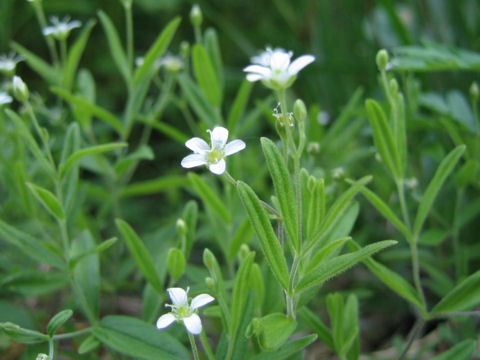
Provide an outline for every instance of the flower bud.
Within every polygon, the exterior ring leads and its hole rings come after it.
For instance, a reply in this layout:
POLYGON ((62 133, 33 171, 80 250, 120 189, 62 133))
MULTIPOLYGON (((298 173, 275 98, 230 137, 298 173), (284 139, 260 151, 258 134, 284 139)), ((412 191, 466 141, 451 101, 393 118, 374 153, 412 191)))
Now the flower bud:
POLYGON ((473 82, 471 85, 469 90, 470 94, 471 97, 474 102, 478 101, 478 100, 480 96, 480 92, 479 87, 477 83, 478 82, 473 82))
POLYGON ((250 251, 250 250, 247 244, 242 244, 240 247, 239 251, 238 256, 241 262, 249 255, 250 251))
POLYGON ((36 358, 36 360, 51 360, 51 359, 48 355, 43 353, 39 353, 36 358))
POLYGON ((197 27, 201 26, 201 25, 203 21, 203 15, 200 8, 198 4, 194 4, 190 12, 190 20, 193 26, 197 27))
POLYGON ((203 253, 203 260, 204 264, 210 272, 214 271, 214 267, 216 260, 214 254, 207 248, 206 248, 203 253))
POLYGON ((304 103, 301 99, 297 99, 294 104, 294 108, 293 106, 294 111, 294 115, 297 120, 297 121, 302 122, 304 121, 307 115, 307 112, 306 107, 304 103))
POLYGON ((13 92, 16 99, 21 102, 26 102, 29 98, 29 91, 27 86, 23 80, 19 77, 14 75, 13 80, 13 92))
POLYGON ((380 49, 382 50, 379 50, 376 56, 376 62, 377 66, 380 71, 385 71, 387 67, 388 61, 389 63, 389 59, 388 52, 384 49, 380 49))
POLYGON ((307 147, 307 152, 313 154, 319 153, 320 151, 320 143, 318 142, 310 142, 307 147))
POLYGON ((210 291, 214 293, 216 290, 216 284, 215 280, 211 277, 206 277, 205 279, 205 283, 207 287, 210 291))
POLYGON ((392 78, 389 83, 390 89, 393 94, 397 94, 399 89, 399 86, 397 80, 394 78, 392 78))
POLYGON ((182 41, 180 44, 180 52, 182 56, 184 59, 188 59, 189 58, 190 50, 190 44, 186 41, 182 41))
POLYGON ((185 222, 183 219, 179 218, 176 222, 176 227, 177 233, 181 236, 186 236, 187 232, 187 227, 185 222))

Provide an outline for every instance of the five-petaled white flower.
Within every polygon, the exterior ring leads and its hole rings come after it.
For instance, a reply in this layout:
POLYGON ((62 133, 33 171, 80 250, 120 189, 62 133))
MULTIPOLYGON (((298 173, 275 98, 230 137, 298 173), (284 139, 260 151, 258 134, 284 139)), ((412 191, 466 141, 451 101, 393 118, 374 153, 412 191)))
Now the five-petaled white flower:
POLYGON ((45 27, 42 31, 44 36, 52 36, 59 40, 65 40, 69 35, 71 30, 77 28, 81 26, 81 22, 77 20, 71 21, 69 17, 65 17, 61 22, 58 17, 51 17, 50 19, 52 26, 45 27))
POLYGON ((298 72, 315 60, 314 55, 303 55, 291 62, 292 53, 279 48, 272 50, 271 48, 267 47, 266 51, 259 55, 252 58, 251 60, 253 64, 244 68, 244 72, 247 72, 247 80, 253 82, 260 80, 268 87, 275 90, 282 90, 290 87, 295 80, 298 72))
POLYGON ((17 55, 19 56, 15 56, 15 53, 12 52, 8 55, 1 55, 0 58, 0 72, 1 72, 8 75, 13 75, 15 72, 16 67, 18 63, 24 60, 23 56, 17 55))
POLYGON ((196 314, 197 309, 206 305, 215 300, 213 297, 207 294, 201 294, 193 298, 190 304, 188 302, 188 295, 189 287, 186 291, 181 288, 169 288, 167 290, 173 304, 166 304, 165 307, 170 307, 172 311, 163 315, 157 320, 156 327, 159 329, 163 329, 169 326, 175 321, 182 321, 187 331, 194 335, 200 334, 202 330, 201 320, 197 313, 196 314))
POLYGON ((8 95, 8 94, 4 92, 0 92, 0 106, 11 103, 13 101, 12 97, 8 95))
POLYGON ((226 166, 225 157, 231 155, 244 149, 247 145, 241 140, 237 139, 227 143, 228 135, 229 133, 227 129, 219 126, 211 130, 206 130, 210 133, 211 139, 211 146, 208 145, 207 142, 200 138, 196 137, 190 139, 184 144, 195 153, 191 154, 183 158, 181 164, 183 168, 189 168, 206 165, 212 173, 219 175, 225 173, 226 166))

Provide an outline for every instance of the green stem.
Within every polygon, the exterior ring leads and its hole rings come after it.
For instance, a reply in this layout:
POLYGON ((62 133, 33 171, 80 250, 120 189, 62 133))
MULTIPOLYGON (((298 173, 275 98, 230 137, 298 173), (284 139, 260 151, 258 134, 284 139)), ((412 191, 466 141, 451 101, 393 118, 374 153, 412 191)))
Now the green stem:
POLYGON ((296 277, 299 267, 300 261, 300 257, 297 255, 295 255, 290 274, 289 283, 289 288, 286 296, 287 316, 293 319, 297 318, 296 317, 296 310, 295 291, 294 286, 295 288, 295 281, 296 277))
POLYGON ((126 46, 127 50, 127 55, 128 65, 130 73, 132 73, 133 69, 133 51, 134 47, 133 28, 132 7, 132 3, 130 2, 125 2, 125 7, 124 5, 125 10, 126 30, 127 42, 126 46))
POLYGON ((67 43, 66 38, 62 38, 60 41, 61 60, 61 64, 63 68, 64 74, 65 72, 65 68, 67 64, 68 54, 67 47, 67 43))
POLYGON ((92 328, 89 327, 84 329, 68 333, 61 334, 55 335, 51 338, 54 340, 59 340, 72 338, 78 336, 91 332, 92 328))
POLYGON ((421 298, 424 308, 426 308, 426 301, 425 297, 421 283, 420 276, 420 271, 418 251, 417 243, 417 239, 415 237, 410 243, 412 267, 413 276, 415 287, 417 291, 421 298))
POLYGON ((413 342, 417 337, 419 333, 423 327, 425 323, 426 322, 422 319, 418 319, 411 331, 408 337, 407 343, 404 348, 402 352, 398 358, 398 360, 403 360, 405 355, 406 355, 411 346, 413 342))
POLYGON ((403 218, 405 224, 409 230, 411 230, 411 226, 410 219, 406 202, 403 179, 398 179, 394 182, 396 182, 397 189, 403 218))
POLYGON ((202 36, 201 27, 196 25, 194 25, 194 29, 195 41, 196 43, 201 44, 202 42, 202 36))
POLYGON ((55 346, 53 338, 50 338, 48 342, 49 349, 49 353, 48 355, 50 360, 54 360, 55 352, 55 346))
POLYGON ((453 234, 452 233, 455 262, 455 271, 457 282, 461 278, 462 266, 461 267, 462 259, 461 250, 459 238, 460 228, 459 220, 460 206, 463 196, 463 190, 457 188, 456 197, 452 230, 453 234))
MULTIPOLYGON (((34 7, 37 19, 40 25, 42 31, 44 30, 43 29, 47 27, 47 23, 45 15, 42 6, 41 2, 37 1, 34 2, 34 7)), ((45 36, 45 40, 47 44, 52 62, 53 62, 54 66, 58 66, 58 56, 54 40, 49 36, 45 36)))
POLYGON ((205 333, 206 332, 202 330, 200 337, 202 344, 203 347, 207 356, 208 360, 214 360, 215 358, 215 357, 209 343, 205 333))
POLYGON ((192 350, 194 358, 194 360, 200 360, 199 354, 198 351, 195 340, 194 336, 189 332, 187 331, 188 336, 192 350))

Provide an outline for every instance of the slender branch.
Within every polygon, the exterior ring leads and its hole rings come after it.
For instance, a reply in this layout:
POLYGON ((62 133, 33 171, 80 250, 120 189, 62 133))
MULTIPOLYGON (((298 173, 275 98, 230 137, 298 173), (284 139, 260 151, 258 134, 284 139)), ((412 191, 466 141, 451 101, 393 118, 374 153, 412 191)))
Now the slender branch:
POLYGON ((420 331, 423 327, 425 323, 425 322, 422 318, 418 319, 417 320, 408 337, 407 343, 404 348, 397 360, 402 360, 407 353, 411 346, 413 342, 417 337, 420 331))
POLYGON ((188 336, 192 350, 194 358, 194 360, 200 360, 199 354, 198 351, 195 340, 194 336, 189 332, 187 330, 188 336))
POLYGON ((85 334, 91 332, 92 328, 89 327, 84 329, 68 333, 61 334, 55 335, 51 338, 54 340, 59 340, 72 338, 77 336, 85 334))
POLYGON ((202 344, 203 347, 207 356, 208 360, 214 360, 215 358, 215 357, 208 341, 205 331, 202 330, 200 337, 202 344))

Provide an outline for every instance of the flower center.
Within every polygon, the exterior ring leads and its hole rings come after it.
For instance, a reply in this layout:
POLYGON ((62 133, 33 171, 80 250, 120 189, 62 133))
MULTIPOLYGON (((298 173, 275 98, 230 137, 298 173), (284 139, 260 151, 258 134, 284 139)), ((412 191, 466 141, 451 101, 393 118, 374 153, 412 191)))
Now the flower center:
POLYGON ((223 154, 222 153, 219 149, 215 148, 211 150, 208 155, 208 162, 214 164, 215 164, 221 160, 223 158, 223 154))
POLYGON ((181 319, 187 317, 191 315, 191 312, 188 306, 182 306, 176 309, 176 311, 177 316, 181 319))

